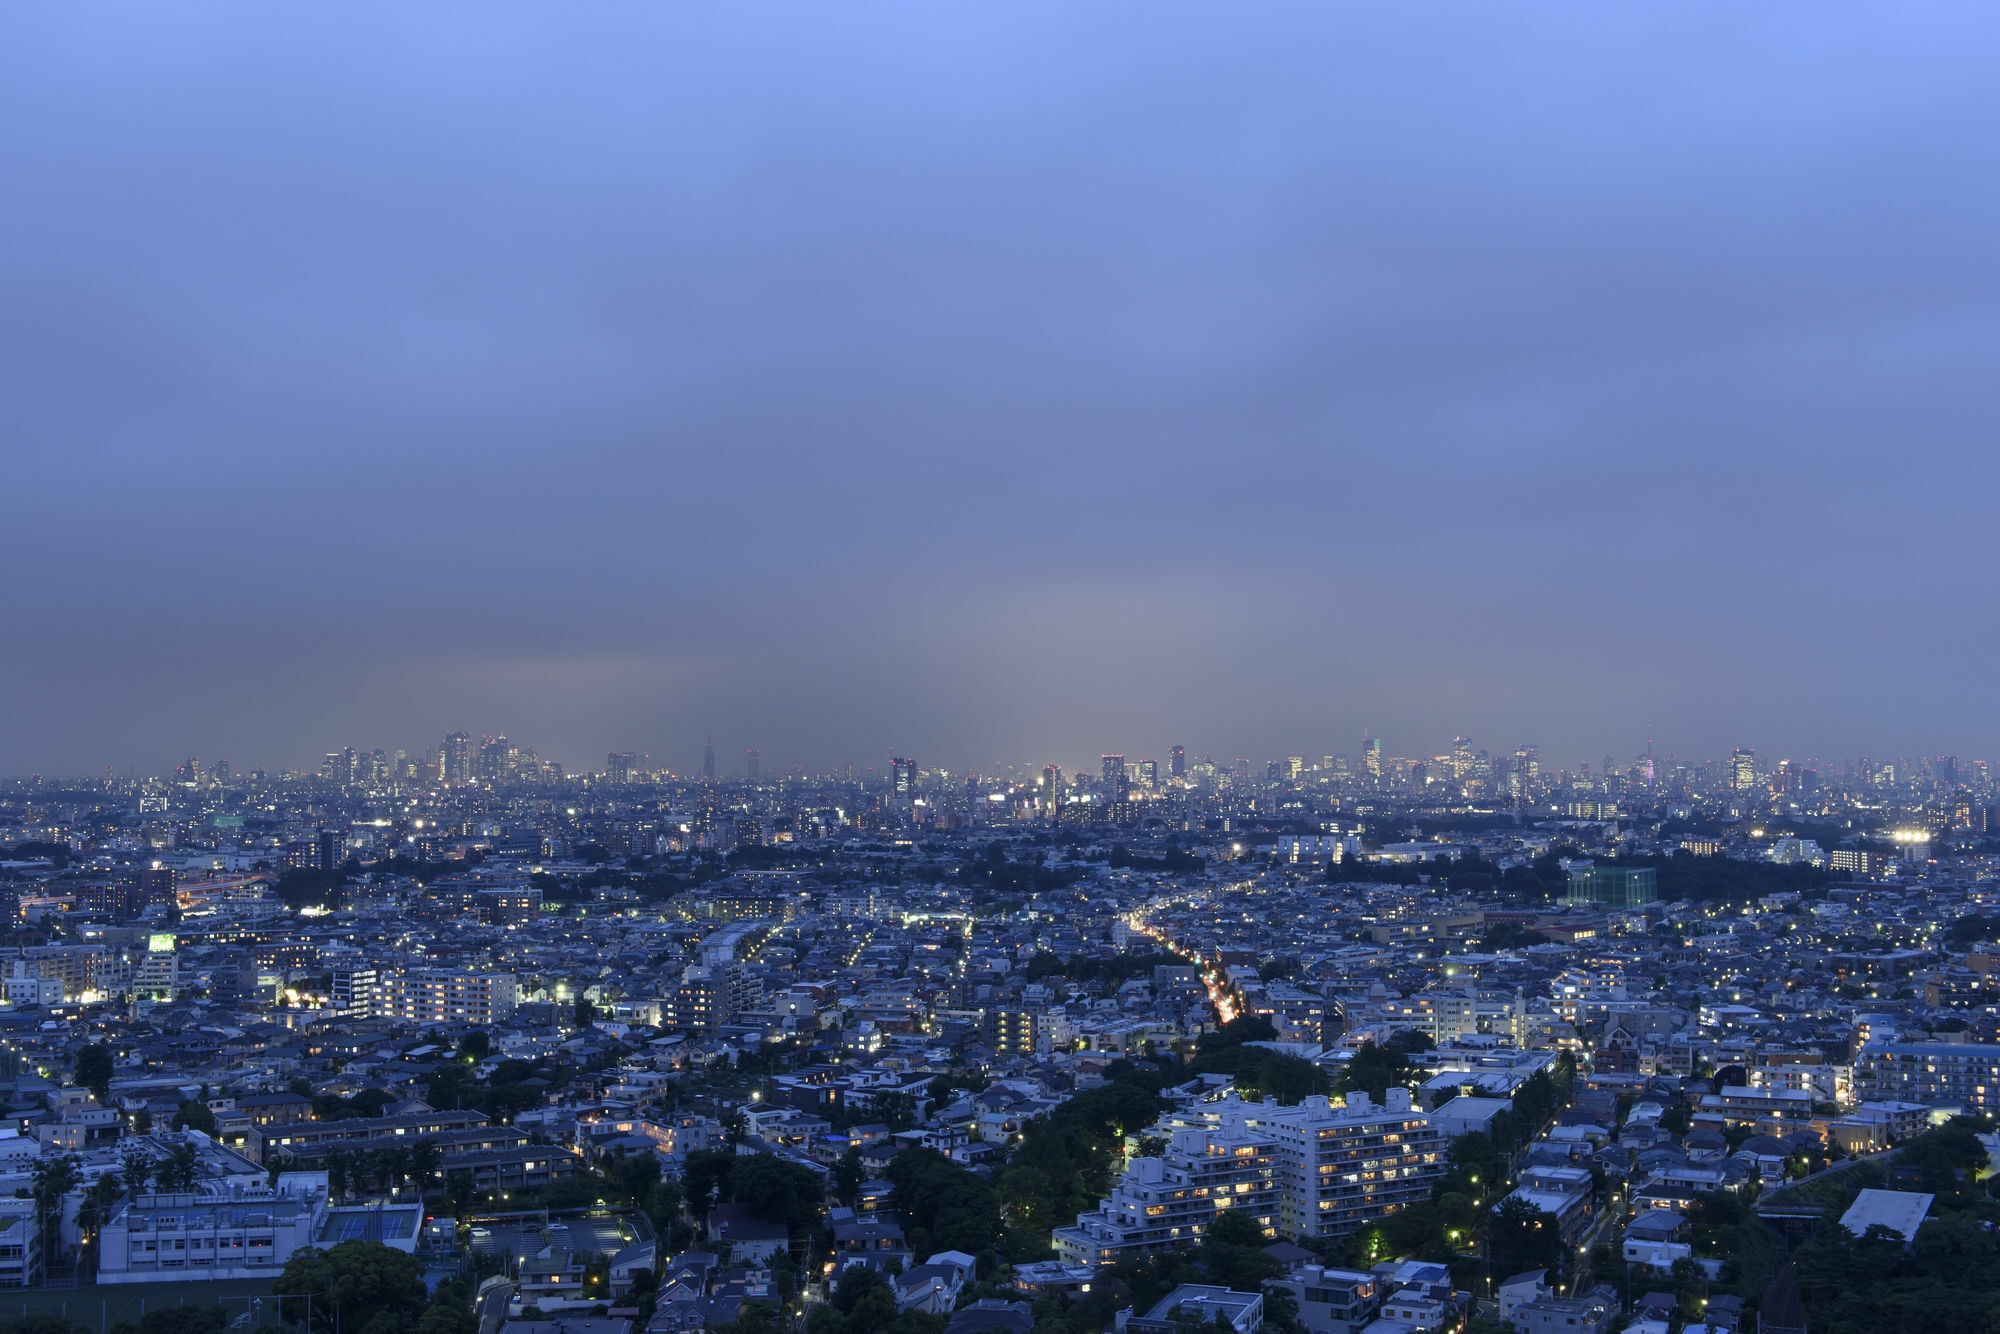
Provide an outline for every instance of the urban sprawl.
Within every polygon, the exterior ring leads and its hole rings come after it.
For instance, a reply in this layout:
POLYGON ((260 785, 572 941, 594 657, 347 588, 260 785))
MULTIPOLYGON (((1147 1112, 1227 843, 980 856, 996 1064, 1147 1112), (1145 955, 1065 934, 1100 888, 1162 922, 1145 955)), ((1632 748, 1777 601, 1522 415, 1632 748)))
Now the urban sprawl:
POLYGON ((0 782, 0 1316, 23 1334, 185 1334, 284 1326, 311 1334, 780 1334, 1448 1334, 1783 1334, 1990 1329, 2000 1302, 2000 794, 1985 763, 1951 757, 1685 760, 1663 753, 1557 769, 1530 746, 1399 759, 1366 737, 1356 754, 1227 760, 1173 746, 1156 759, 942 771, 896 755, 881 769, 767 771, 758 751, 681 776, 629 752, 578 775, 504 738, 454 733, 429 751, 340 750, 313 770, 271 773, 192 759, 165 776, 0 782))

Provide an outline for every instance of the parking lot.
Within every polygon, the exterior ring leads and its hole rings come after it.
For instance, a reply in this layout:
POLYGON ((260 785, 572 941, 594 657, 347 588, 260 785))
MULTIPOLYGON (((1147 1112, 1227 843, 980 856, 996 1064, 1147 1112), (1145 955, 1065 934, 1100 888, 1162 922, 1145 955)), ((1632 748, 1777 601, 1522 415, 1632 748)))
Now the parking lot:
POLYGON ((469 1248, 482 1257, 508 1253, 517 1258, 531 1257, 547 1247, 586 1256, 597 1253, 612 1254, 635 1241, 638 1235, 630 1223, 616 1218, 593 1217, 551 1220, 545 1227, 539 1220, 475 1224, 469 1248))

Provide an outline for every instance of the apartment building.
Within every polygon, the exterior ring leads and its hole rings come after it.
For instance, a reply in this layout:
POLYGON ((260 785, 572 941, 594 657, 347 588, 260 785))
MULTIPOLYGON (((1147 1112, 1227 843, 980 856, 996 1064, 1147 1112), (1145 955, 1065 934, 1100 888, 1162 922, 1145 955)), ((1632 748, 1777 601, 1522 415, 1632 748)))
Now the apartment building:
POLYGON ((414 969, 382 973, 372 1004, 373 1015, 413 1024, 459 1024, 488 1025, 500 1022, 512 1015, 518 1004, 517 980, 513 974, 463 972, 455 970, 414 969))
POLYGON ((1863 1099, 1930 1104, 1955 1103, 1986 1116, 2000 1110, 2000 1043, 1907 1043, 1864 1046, 1856 1056, 1855 1075, 1856 1094, 1863 1099))
POLYGON ((1342 1237, 1359 1226, 1426 1200, 1445 1167, 1443 1139, 1427 1112, 1417 1109, 1407 1089, 1391 1088, 1380 1106, 1364 1093, 1350 1093, 1343 1104, 1318 1095, 1290 1108, 1229 1098, 1212 1106, 1221 1125, 1270 1137, 1277 1144, 1281 1236, 1342 1237))
POLYGON ((1072 1263, 1107 1264, 1128 1256, 1187 1246, 1199 1241, 1222 1210, 1244 1210, 1267 1235, 1273 1235, 1277 1216, 1277 1147, 1271 1138, 1242 1128, 1209 1130, 1190 1128, 1175 1131, 1163 1156, 1134 1159, 1120 1181, 1094 1211, 1079 1216, 1075 1227, 1055 1229, 1052 1239, 1059 1258, 1072 1263))

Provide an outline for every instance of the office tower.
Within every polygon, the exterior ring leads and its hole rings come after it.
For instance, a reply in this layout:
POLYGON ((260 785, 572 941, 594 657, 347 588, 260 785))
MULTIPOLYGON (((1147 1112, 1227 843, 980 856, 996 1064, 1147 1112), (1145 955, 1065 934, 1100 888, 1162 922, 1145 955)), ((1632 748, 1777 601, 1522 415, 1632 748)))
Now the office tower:
POLYGON ((1470 776, 1474 762, 1473 748, 1468 738, 1455 737, 1452 744, 1450 765, 1453 779, 1462 780, 1470 776))
POLYGON ((891 767, 891 787, 894 800, 904 803, 912 802, 916 794, 917 780, 915 760, 900 756, 892 756, 891 767))
POLYGON ((509 742, 505 735, 484 737, 477 758, 476 776, 487 781, 497 781, 512 777, 517 766, 519 752, 509 742))
POLYGON ((747 754, 746 767, 747 778, 753 783, 762 780, 763 770, 760 748, 748 748, 747 754))
POLYGON ((713 781, 716 776, 716 766, 715 755, 711 734, 705 741, 702 765, 702 778, 706 781, 713 781))
POLYGON ((213 770, 213 777, 218 784, 226 782, 230 775, 230 763, 226 760, 218 760, 215 764, 213 770))
POLYGON ((1043 801, 1045 809, 1049 811, 1052 817, 1059 812, 1062 805, 1062 775, 1059 766, 1047 765, 1043 772, 1043 801))
POLYGON ((621 784, 632 781, 636 767, 636 754, 627 752, 614 752, 607 755, 606 776, 608 781, 621 784))
POLYGON ((1125 758, 1122 754, 1101 756, 1103 786, 1108 800, 1117 803, 1129 801, 1129 783, 1125 766, 1125 758))
POLYGON ((1364 731, 1363 750, 1364 766, 1367 777, 1371 783, 1379 783, 1382 777, 1382 767, 1381 744, 1378 739, 1372 739, 1364 731))
POLYGON ((473 777, 472 766, 473 742, 469 734, 461 731, 448 734, 443 740, 440 753, 441 777, 444 784, 455 786, 471 783, 473 777))
POLYGON ((1158 762, 1149 760, 1140 762, 1138 766, 1138 780, 1143 787, 1150 788, 1156 787, 1158 783, 1158 762))
POLYGON ((1287 757, 1288 780, 1297 784, 1302 778, 1306 768, 1304 757, 1300 755, 1292 755, 1287 757))
POLYGON ((1176 745, 1171 748, 1169 776, 1177 780, 1184 780, 1187 776, 1187 766, 1185 748, 1180 745, 1176 745))
POLYGON ((1757 776, 1755 754, 1753 750, 1738 748, 1733 752, 1730 762, 1730 787, 1737 791, 1746 791, 1756 786, 1757 776))

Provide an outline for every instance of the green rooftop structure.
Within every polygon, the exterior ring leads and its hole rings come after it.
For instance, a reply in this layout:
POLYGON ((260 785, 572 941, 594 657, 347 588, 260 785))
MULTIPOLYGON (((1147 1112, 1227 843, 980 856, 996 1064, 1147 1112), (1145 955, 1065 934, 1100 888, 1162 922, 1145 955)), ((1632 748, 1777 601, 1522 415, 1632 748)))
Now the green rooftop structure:
POLYGON ((1658 897, 1656 871, 1648 866, 1639 868, 1592 866, 1570 870, 1569 875, 1567 901, 1573 904, 1600 904, 1610 908, 1627 909, 1642 907, 1656 902, 1658 897))

